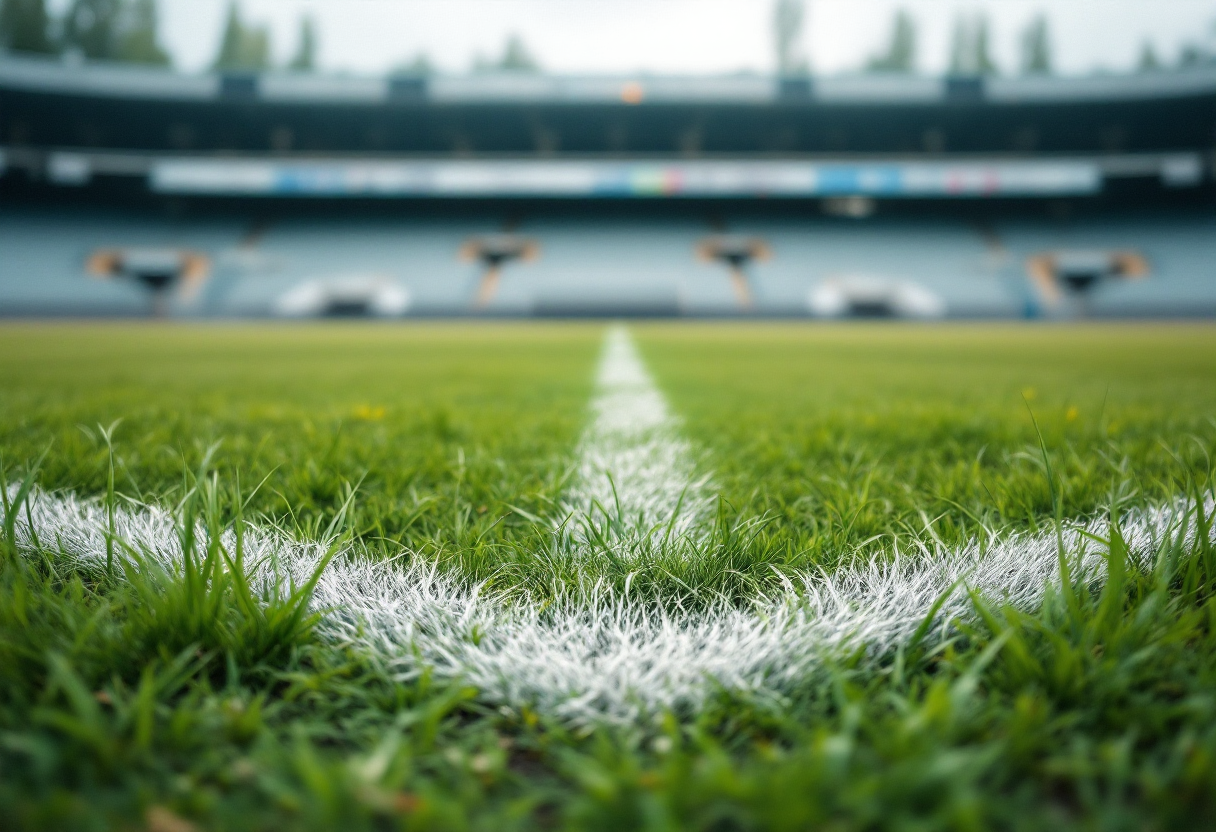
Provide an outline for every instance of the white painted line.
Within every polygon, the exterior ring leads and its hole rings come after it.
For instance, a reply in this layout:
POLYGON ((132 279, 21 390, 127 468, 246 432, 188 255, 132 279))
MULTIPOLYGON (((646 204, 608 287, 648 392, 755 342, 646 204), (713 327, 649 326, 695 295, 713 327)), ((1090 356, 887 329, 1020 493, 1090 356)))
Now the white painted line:
MULTIPOLYGON (((1087 580, 1099 580, 1105 571, 1104 547, 1087 536, 1106 536, 1105 520, 1053 534, 1014 535, 983 548, 976 543, 957 550, 925 550, 823 574, 793 577, 777 597, 756 600, 753 609, 719 607, 693 614, 664 611, 648 601, 599 595, 571 595, 546 606, 483 593, 420 563, 404 568, 346 553, 325 569, 314 596, 314 607, 322 613, 321 636, 377 652, 403 680, 430 668, 439 678, 462 679, 478 687, 485 700, 512 707, 526 705, 576 723, 627 722, 645 718, 662 709, 695 710, 716 687, 766 696, 785 694, 836 651, 862 648, 876 657, 909 640, 937 601, 960 580, 988 600, 1005 600, 1027 611, 1040 604, 1048 587, 1059 583, 1057 539, 1072 556, 1082 553, 1078 567, 1087 580)), ((107 514, 99 502, 37 492, 31 498, 32 529, 22 511, 16 525, 20 547, 31 552, 33 530, 44 546, 87 569, 105 565, 107 514)), ((277 531, 250 529, 244 538, 250 577, 265 586, 304 581, 322 557, 323 543, 293 541, 277 531)), ((182 553, 173 517, 160 508, 117 509, 114 530, 130 546, 173 571, 181 569, 182 553)), ((1194 505, 1183 502, 1132 514, 1120 525, 1133 557, 1145 569, 1164 540, 1180 536, 1194 542, 1194 505)), ((972 615, 968 597, 956 589, 942 605, 927 636, 932 641, 951 631, 950 620, 972 615)))
POLYGON ((623 538, 626 544, 686 541, 710 514, 712 506, 705 477, 698 478, 692 446, 680 434, 679 423, 646 369, 625 326, 615 325, 608 330, 598 371, 596 391, 591 407, 592 418, 577 448, 578 467, 573 485, 566 497, 567 524, 576 543, 586 549, 590 539, 623 538))

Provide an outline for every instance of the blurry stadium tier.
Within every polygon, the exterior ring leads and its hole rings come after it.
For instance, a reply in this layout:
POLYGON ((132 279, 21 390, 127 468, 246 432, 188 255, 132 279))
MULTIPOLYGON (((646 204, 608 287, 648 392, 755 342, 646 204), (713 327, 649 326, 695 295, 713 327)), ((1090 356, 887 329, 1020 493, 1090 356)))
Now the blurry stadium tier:
POLYGON ((848 77, 564 78, 535 74, 362 78, 287 73, 183 75, 157 69, 0 56, 0 315, 159 315, 179 317, 628 316, 760 316, 852 318, 1216 316, 1216 67, 1091 77, 951 78, 881 75, 848 77))
POLYGON ((183 75, 166 70, 0 56, 0 150, 6 174, 52 187, 86 187, 106 179, 136 179, 161 194, 427 198, 562 197, 810 198, 861 195, 879 198, 1094 196, 1116 179, 1149 180, 1167 188, 1197 186, 1209 179, 1216 124, 1216 69, 1072 78, 939 78, 881 75, 829 78, 733 77, 669 78, 552 77, 536 74, 362 78, 289 73, 183 75))
POLYGON ((859 194, 884 197, 1071 195, 1096 193, 1103 183, 1099 164, 1086 161, 986 161, 946 164, 894 160, 878 164, 749 161, 745 160, 659 163, 645 160, 615 161, 370 161, 350 160, 263 161, 212 159, 163 159, 150 162, 149 185, 153 191, 166 194, 371 196, 510 197, 808 197, 859 194))

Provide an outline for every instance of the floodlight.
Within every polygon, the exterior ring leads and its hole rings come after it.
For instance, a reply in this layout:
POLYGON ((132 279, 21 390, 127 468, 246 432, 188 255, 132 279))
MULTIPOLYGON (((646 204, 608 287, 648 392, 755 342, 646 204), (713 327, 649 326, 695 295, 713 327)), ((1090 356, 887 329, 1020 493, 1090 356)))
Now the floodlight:
POLYGON ((641 104, 645 97, 645 91, 643 86, 637 82, 627 82, 622 87, 620 93, 621 101, 626 104, 633 105, 641 104))

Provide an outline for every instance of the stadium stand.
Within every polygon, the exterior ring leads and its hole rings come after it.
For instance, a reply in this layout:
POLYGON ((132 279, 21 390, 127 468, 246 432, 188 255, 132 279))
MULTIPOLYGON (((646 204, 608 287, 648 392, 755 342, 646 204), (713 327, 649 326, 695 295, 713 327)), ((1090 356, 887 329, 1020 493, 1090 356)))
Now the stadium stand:
MULTIPOLYGON (((290 292, 310 283, 377 279, 404 289, 409 298, 401 312, 461 314, 469 310, 479 277, 478 265, 460 260, 459 249, 471 237, 496 230, 494 221, 461 220, 435 221, 413 218, 403 221, 372 217, 347 218, 330 216, 316 219, 298 218, 269 224, 255 244, 247 247, 246 263, 233 263, 227 290, 216 295, 216 314, 251 316, 274 313, 277 301, 290 292)), ((346 309, 348 315, 358 310, 346 309)))
POLYGON ((222 257, 240 240, 241 228, 237 221, 222 219, 176 221, 159 211, 82 208, 74 206, 2 206, 0 212, 0 309, 6 315, 143 315, 160 309, 175 314, 196 314, 205 307, 210 281, 198 278, 192 285, 167 285, 150 294, 136 273, 118 268, 109 273, 90 272, 90 261, 105 254, 133 255, 135 269, 159 270, 170 256, 201 254, 207 259, 201 278, 214 278, 213 271, 223 270, 222 257))
POLYGON ((1019 315, 1020 308, 1015 289, 977 227, 961 219, 923 220, 905 217, 894 221, 878 217, 864 220, 832 219, 774 222, 736 221, 732 227, 770 242, 773 258, 753 267, 756 296, 762 307, 804 311, 832 317, 840 315, 894 316, 900 314, 895 298, 875 298, 875 290, 884 285, 890 290, 910 285, 938 300, 931 318, 941 315, 994 317, 1019 315), (862 290, 861 310, 846 307, 838 312, 814 309, 809 295, 819 287, 862 290))
POLYGON ((519 74, 361 78, 285 73, 184 75, 162 70, 0 55, 0 314, 233 316, 398 315, 722 315, 958 317, 1216 315, 1216 198, 1216 68, 1079 78, 857 77, 592 78, 519 74))
POLYGON ((524 224, 526 232, 541 242, 542 254, 536 262, 519 269, 514 281, 505 282, 501 296, 503 307, 545 315, 577 316, 597 313, 627 316, 675 315, 707 306, 731 308, 725 279, 695 259, 695 243, 706 233, 704 225, 678 217, 652 221, 592 217, 566 220, 551 219, 524 224))
POLYGON ((731 216, 728 236, 763 241, 771 254, 743 266, 752 304, 741 304, 727 263, 702 257, 704 242, 724 239, 719 226, 687 216, 640 221, 598 216, 536 218, 522 223, 517 232, 540 248, 535 260, 506 262, 496 291, 484 306, 478 303, 484 267, 460 255, 469 242, 491 238, 502 223, 488 214, 483 219, 355 218, 345 217, 291 218, 268 224, 246 218, 168 220, 158 213, 93 208, 9 206, 0 211, 0 306, 7 315, 143 315, 153 311, 153 299, 130 277, 89 275, 89 257, 117 246, 157 258, 169 252, 196 252, 206 257, 210 272, 193 292, 183 286, 167 289, 167 312, 179 316, 350 315, 539 315, 543 316, 778 315, 927 317, 1216 316, 1216 213, 1208 211, 1115 212, 1066 222, 1044 218, 1004 218, 983 226, 952 218, 877 217, 860 221, 821 217, 731 216), (1035 280, 1031 261, 1048 254, 1075 271, 1094 270, 1094 282, 1078 291, 1058 276, 1054 293, 1035 280), (1110 256, 1131 251, 1145 263, 1146 273, 1127 276, 1109 273, 1110 256), (293 307, 284 299, 311 291, 314 301, 293 307))
POLYGON ((996 231, 1016 271, 1027 278, 1027 300, 1033 313, 1049 316, 1084 314, 1099 316, 1216 316, 1216 212, 1209 210, 1190 212, 1163 211, 1124 213, 1054 224, 1013 221, 998 223, 996 231), (1057 292, 1046 291, 1033 279, 1031 259, 1046 254, 1065 260, 1072 258, 1080 284, 1070 288, 1057 274, 1057 292), (1125 253, 1143 261, 1143 272, 1121 275, 1112 272, 1110 257, 1125 253))

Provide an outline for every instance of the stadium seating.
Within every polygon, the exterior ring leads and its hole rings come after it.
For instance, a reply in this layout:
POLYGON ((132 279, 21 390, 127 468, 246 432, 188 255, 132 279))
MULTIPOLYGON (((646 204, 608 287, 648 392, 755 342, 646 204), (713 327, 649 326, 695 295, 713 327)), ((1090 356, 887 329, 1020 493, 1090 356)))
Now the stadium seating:
POLYGON ((1147 260, 1148 272, 1142 279, 1103 280, 1082 298, 1065 290, 1060 301, 1052 304, 1027 287, 1026 297, 1030 312, 1050 316, 1092 315, 1097 316, 1210 316, 1216 314, 1216 216, 1209 211, 1120 214, 1051 224, 1016 221, 997 222, 995 232, 1008 253, 1012 269, 1024 276, 1026 259, 1042 252, 1086 253, 1132 251, 1147 260))
POLYGON ((810 291, 827 282, 887 281, 912 284, 940 299, 948 316, 1010 316, 1019 313, 1018 284, 1002 271, 978 230, 961 220, 934 221, 869 219, 816 219, 777 221, 758 221, 741 218, 731 222, 731 230, 757 236, 771 244, 772 258, 751 267, 759 310, 808 313, 810 291))
MULTIPOLYGON (((228 219, 194 219, 177 221, 162 214, 58 207, 54 209, 5 207, 0 213, 0 313, 7 315, 143 315, 152 310, 149 292, 136 281, 119 276, 105 277, 87 274, 87 260, 99 250, 128 247, 150 250, 193 250, 211 256, 210 271, 223 271, 223 261, 215 259, 239 240, 242 228, 240 221, 228 219)), ((167 309, 174 314, 197 314, 207 310, 207 286, 190 298, 171 290, 167 309)))
POLYGON ((397 315, 1054 317, 1216 315, 1216 165, 1210 152, 1216 65, 1157 72, 1000 77, 861 74, 834 76, 565 76, 490 72, 372 77, 288 72, 198 72, 0 54, 0 315, 258 316, 397 315))
POLYGON ((410 296, 409 311, 421 314, 463 312, 468 306, 479 277, 478 265, 458 260, 459 247, 471 236, 496 230, 495 220, 435 221, 357 218, 289 219, 269 223, 247 253, 247 264, 236 264, 224 275, 229 284, 218 294, 213 311, 220 314, 259 315, 272 311, 276 300, 307 281, 331 281, 363 277, 379 277, 403 286, 410 296))
POLYGON ((514 237, 537 244, 535 258, 508 259, 483 308, 476 303, 485 267, 465 250, 471 242, 491 240, 504 229, 503 218, 490 215, 445 219, 385 215, 324 215, 260 220, 245 214, 177 219, 161 213, 75 208, 8 207, 0 211, 0 307, 4 315, 145 315, 152 311, 151 291, 119 273, 106 279, 88 273, 88 258, 98 252, 131 250, 148 260, 176 250, 198 252, 210 264, 206 279, 194 294, 171 286, 165 311, 176 316, 261 316, 281 314, 538 315, 893 315, 962 317, 1216 315, 1216 216, 1205 211, 1127 212, 1075 220, 1004 219, 983 228, 959 218, 781 218, 745 213, 711 222, 693 214, 627 219, 584 214, 524 216, 512 229, 514 237), (1146 276, 1101 275, 1087 292, 1073 292, 1062 279, 1053 298, 1027 272, 1030 258, 1050 256, 1068 269, 1104 262, 1120 251, 1143 259, 1146 276), (741 264, 753 306, 741 305, 728 261, 705 256, 706 245, 736 240, 763 245, 766 254, 741 264))
POLYGON ((506 279, 492 309, 550 315, 616 314, 631 315, 672 315, 684 312, 732 308, 725 274, 693 259, 695 243, 708 231, 704 225, 684 218, 654 221, 575 218, 567 220, 546 219, 523 223, 521 230, 541 243, 541 255, 534 263, 520 264, 515 275, 506 279))

